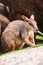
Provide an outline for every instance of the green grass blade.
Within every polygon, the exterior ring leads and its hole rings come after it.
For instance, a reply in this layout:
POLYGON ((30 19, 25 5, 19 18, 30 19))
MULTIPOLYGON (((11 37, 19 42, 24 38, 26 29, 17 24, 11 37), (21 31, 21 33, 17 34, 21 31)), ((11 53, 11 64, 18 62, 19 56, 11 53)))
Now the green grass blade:
POLYGON ((39 31, 38 32, 39 34, 43 36, 43 33, 39 31))
POLYGON ((41 36, 37 35, 36 38, 36 39, 41 40, 43 40, 43 36, 41 36))

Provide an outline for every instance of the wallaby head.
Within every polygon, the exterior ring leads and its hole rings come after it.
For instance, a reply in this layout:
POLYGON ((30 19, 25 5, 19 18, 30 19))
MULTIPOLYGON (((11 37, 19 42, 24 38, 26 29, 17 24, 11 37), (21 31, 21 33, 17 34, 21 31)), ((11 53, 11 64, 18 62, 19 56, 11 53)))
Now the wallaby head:
POLYGON ((37 22, 35 21, 34 16, 35 15, 31 15, 30 18, 31 19, 27 19, 30 21, 28 21, 30 26, 31 26, 34 32, 36 33, 38 30, 37 22))
POLYGON ((21 19, 29 23, 30 26, 33 31, 36 32, 38 31, 38 28, 37 23, 34 18, 34 15, 31 15, 30 18, 27 17, 23 15, 22 14, 21 19))

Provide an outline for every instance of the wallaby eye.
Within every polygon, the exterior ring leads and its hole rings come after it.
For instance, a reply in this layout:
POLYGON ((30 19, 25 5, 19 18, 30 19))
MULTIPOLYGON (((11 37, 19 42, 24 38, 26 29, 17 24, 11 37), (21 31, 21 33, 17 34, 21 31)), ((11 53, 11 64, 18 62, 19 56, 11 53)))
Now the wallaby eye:
POLYGON ((33 26, 32 23, 29 23, 30 26, 33 26))

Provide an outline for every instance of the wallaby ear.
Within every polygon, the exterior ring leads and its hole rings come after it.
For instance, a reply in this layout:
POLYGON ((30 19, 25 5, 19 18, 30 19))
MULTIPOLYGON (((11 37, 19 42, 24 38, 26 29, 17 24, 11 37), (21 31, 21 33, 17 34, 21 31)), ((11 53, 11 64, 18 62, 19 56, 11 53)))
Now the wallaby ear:
POLYGON ((32 15, 31 14, 30 19, 33 19, 34 21, 34 15, 32 15))

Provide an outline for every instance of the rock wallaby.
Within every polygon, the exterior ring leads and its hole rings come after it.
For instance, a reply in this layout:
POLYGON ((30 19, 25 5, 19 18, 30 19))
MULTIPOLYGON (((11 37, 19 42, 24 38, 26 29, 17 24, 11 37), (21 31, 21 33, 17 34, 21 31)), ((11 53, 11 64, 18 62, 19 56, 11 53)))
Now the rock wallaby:
MULTIPOLYGON (((35 20, 34 19, 34 15, 31 15, 29 19, 26 17, 25 16, 26 20, 25 21, 19 20, 12 21, 9 25, 8 23, 8 26, 7 26, 2 34, 1 41, 2 46, 5 52, 13 50, 20 49, 26 44, 31 46, 35 46, 34 33, 36 33, 38 30, 37 24, 35 20), (26 23, 26 21, 27 21, 27 22, 26 23)), ((24 16, 23 15, 23 17, 24 17, 24 16)))

